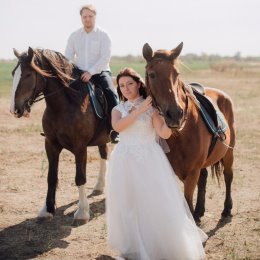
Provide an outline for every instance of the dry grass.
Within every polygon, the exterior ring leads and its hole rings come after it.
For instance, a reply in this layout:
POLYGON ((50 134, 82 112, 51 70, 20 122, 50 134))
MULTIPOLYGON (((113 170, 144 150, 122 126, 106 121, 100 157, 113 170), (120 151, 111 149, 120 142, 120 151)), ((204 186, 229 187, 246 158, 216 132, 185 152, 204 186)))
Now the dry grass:
MULTIPOLYGON (((90 199, 91 207, 91 221, 86 225, 74 227, 71 224, 78 197, 77 189, 74 183, 74 157, 67 151, 62 152, 59 170, 59 187, 57 191, 57 213, 54 219, 48 223, 38 223, 36 219, 37 212, 43 205, 46 193, 47 160, 44 150, 44 139, 39 133, 41 129, 41 115, 44 108, 44 103, 38 104, 34 107, 30 119, 15 119, 9 113, 9 100, 1 97, 0 102, 0 197, 0 211, 1 215, 0 226, 0 259, 97 259, 101 260, 112 259, 117 254, 107 247, 106 240, 105 209, 103 195, 90 199)), ((235 70, 222 72, 212 71, 197 71, 186 76, 185 81, 197 81, 205 85, 220 88, 229 94, 234 101, 236 118, 237 138, 235 153, 233 192, 233 218, 225 221, 220 221, 220 214, 223 208, 225 190, 222 178, 220 188, 214 180, 209 178, 207 189, 206 213, 200 226, 211 236, 205 246, 207 259, 211 260, 255 260, 260 259, 259 248, 259 213, 260 187, 259 174, 260 114, 259 110, 260 94, 260 70, 255 69, 249 70, 235 70)), ((89 148, 87 193, 90 193, 94 185, 98 169, 97 148, 89 148)))

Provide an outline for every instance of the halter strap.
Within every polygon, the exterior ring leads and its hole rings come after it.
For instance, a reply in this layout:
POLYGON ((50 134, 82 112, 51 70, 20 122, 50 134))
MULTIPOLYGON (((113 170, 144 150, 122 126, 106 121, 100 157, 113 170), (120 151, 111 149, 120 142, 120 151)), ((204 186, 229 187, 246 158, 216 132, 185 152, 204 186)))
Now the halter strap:
MULTIPOLYGON (((33 104, 56 94, 62 90, 63 89, 59 89, 52 92, 46 95, 45 95, 41 92, 37 94, 37 76, 38 74, 35 70, 36 76, 36 81, 32 95, 27 102, 27 104, 26 105, 28 110, 30 111, 31 107, 33 104)), ((43 79, 45 83, 44 89, 47 85, 47 81, 45 77, 41 75, 40 75, 43 79)))

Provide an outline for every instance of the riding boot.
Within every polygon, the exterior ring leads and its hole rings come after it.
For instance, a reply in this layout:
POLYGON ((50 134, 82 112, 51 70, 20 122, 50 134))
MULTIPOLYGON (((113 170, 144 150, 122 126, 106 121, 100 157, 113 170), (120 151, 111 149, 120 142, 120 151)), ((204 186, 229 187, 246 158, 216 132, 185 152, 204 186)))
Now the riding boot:
POLYGON ((111 143, 113 144, 117 144, 118 143, 120 139, 119 138, 119 133, 113 130, 111 130, 110 135, 111 143))

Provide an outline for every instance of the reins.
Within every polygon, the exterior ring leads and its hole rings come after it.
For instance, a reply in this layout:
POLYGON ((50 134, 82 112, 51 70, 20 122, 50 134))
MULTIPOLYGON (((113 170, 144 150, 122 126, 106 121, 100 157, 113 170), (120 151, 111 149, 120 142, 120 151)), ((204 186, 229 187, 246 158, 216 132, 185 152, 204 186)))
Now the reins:
MULTIPOLYGON (((30 111, 31 106, 35 103, 36 103, 40 101, 56 94, 62 90, 63 89, 59 89, 52 92, 48 94, 44 95, 43 91, 37 94, 37 77, 38 73, 36 71, 36 81, 32 95, 27 102, 26 106, 30 111)), ((44 88, 45 89, 47 85, 47 81, 45 77, 41 75, 40 75, 43 79, 45 83, 44 88)))

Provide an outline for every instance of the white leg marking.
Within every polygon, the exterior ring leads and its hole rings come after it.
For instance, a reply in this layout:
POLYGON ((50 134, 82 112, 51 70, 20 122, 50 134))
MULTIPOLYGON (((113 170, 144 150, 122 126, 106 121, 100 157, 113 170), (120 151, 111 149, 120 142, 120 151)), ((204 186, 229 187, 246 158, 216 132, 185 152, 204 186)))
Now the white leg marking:
POLYGON ((53 214, 52 214, 48 212, 47 211, 46 202, 43 207, 39 212, 38 214, 38 218, 53 218, 53 214))
POLYGON ((94 190, 95 190, 103 192, 104 190, 105 184, 105 180, 107 168, 107 160, 105 159, 100 159, 100 169, 96 185, 95 184, 94 190))
POLYGON ((89 205, 87 197, 85 193, 85 185, 80 185, 82 186, 78 186, 79 195, 79 199, 78 208, 76 212, 74 214, 74 219, 80 220, 84 220, 88 221, 90 217, 89 212, 89 205))
POLYGON ((21 76, 21 65, 19 65, 15 71, 15 73, 13 79, 13 84, 11 98, 10 111, 13 115, 14 114, 15 106, 15 96, 16 90, 18 86, 21 76))

